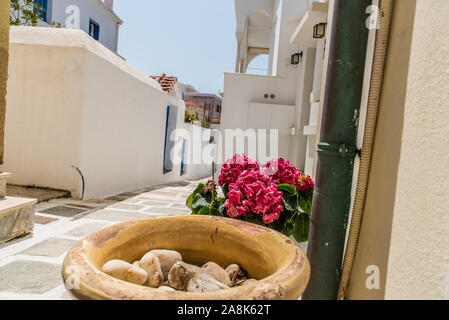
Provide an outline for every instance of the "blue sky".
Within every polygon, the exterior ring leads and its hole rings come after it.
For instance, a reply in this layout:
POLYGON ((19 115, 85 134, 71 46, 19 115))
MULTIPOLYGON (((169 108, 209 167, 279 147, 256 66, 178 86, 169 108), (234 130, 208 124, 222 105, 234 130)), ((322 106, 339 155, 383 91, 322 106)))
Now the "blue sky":
POLYGON ((217 93, 223 90, 223 72, 234 72, 236 52, 235 27, 235 13, 234 0, 114 0, 114 10, 124 23, 120 29, 118 52, 132 65, 147 74, 157 75, 164 72, 168 75, 177 76, 181 82, 191 84, 198 90, 205 93, 217 93))

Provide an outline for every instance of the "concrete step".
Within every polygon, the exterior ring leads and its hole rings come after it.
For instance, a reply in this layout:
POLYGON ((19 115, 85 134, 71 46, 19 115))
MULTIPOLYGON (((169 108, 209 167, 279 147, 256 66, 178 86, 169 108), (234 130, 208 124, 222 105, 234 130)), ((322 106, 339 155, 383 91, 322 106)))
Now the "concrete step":
POLYGON ((33 199, 28 199, 11 197, 7 197, 0 201, 0 244, 32 231, 34 227, 35 207, 37 201, 33 199))

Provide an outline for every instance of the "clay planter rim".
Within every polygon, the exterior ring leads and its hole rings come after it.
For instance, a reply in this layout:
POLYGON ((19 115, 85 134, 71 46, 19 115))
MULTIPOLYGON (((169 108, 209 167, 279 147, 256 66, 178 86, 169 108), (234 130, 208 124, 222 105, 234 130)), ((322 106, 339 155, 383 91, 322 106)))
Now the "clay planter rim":
POLYGON ((281 233, 264 227, 238 220, 218 217, 188 215, 190 216, 159 216, 125 222, 105 228, 90 235, 83 239, 72 248, 65 257, 62 269, 62 276, 67 289, 71 295, 78 299, 131 300, 228 300, 273 299, 298 299, 306 288, 310 274, 310 266, 306 255, 296 243, 281 233), (170 222, 175 223, 191 222, 195 220, 195 225, 208 227, 212 223, 218 228, 227 228, 227 231, 239 233, 240 237, 251 237, 282 250, 287 253, 283 267, 272 274, 254 283, 215 292, 201 293, 196 293, 173 291, 166 291, 137 285, 114 278, 104 273, 89 259, 89 255, 92 250, 100 250, 105 247, 122 232, 134 227, 147 227, 147 225, 170 222), (79 288, 73 288, 69 286, 74 283, 79 283, 79 288))

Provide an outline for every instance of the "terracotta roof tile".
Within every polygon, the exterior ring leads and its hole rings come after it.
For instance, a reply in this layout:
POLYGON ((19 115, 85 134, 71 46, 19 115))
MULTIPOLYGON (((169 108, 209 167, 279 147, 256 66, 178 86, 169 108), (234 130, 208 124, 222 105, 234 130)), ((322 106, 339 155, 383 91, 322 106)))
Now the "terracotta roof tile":
POLYGON ((173 88, 178 82, 178 81, 177 77, 170 76, 166 76, 166 74, 164 73, 159 76, 149 76, 158 82, 161 86, 164 91, 169 92, 173 89, 173 88))

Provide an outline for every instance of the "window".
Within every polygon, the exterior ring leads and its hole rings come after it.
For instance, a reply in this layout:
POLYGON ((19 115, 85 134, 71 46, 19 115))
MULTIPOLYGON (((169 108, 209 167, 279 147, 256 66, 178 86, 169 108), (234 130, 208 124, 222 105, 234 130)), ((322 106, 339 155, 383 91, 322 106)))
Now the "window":
POLYGON ((90 19, 89 26, 89 35, 93 37, 95 40, 99 40, 100 27, 94 20, 90 19))
POLYGON ((35 4, 33 11, 36 13, 39 13, 39 10, 37 10, 36 6, 40 7, 40 17, 42 21, 47 22, 47 9, 48 5, 47 4, 47 0, 34 0, 34 4, 35 4))

